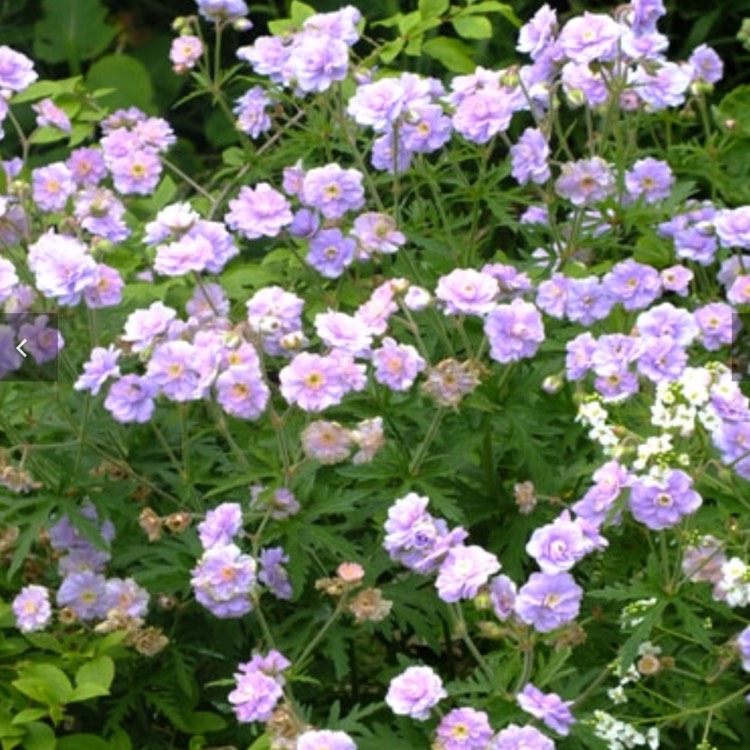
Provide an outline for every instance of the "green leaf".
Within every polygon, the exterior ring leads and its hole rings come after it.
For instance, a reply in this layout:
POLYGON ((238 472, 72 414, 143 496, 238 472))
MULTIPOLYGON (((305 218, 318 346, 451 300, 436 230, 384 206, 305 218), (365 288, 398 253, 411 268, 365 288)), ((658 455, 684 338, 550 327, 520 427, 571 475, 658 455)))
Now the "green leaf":
POLYGON ((68 78, 54 81, 46 80, 38 81, 32 84, 27 88, 13 97, 12 104, 20 103, 33 102, 45 98, 53 98, 63 94, 72 94, 82 79, 81 75, 68 78))
POLYGON ((379 55, 383 62, 388 63, 392 62, 398 55, 404 47, 405 41, 402 37, 400 37, 386 43, 380 48, 379 55))
POLYGON ((311 6, 297 0, 293 0, 291 6, 291 19, 297 27, 301 27, 305 20, 315 14, 316 10, 311 6))
POLYGON ((111 745, 106 741, 95 735, 80 733, 78 734, 69 735, 59 739, 56 750, 111 750, 111 745))
POLYGON ((29 142, 32 144, 45 144, 67 139, 69 134, 55 127, 47 126, 36 128, 29 137, 29 142))
POLYGON ((165 175, 160 182, 152 198, 152 204, 155 211, 162 209, 173 200, 177 193, 177 186, 170 175, 165 175))
POLYGON ((73 70, 77 69, 79 61, 91 59, 101 53, 113 39, 117 32, 116 28, 106 22, 107 10, 96 0, 43 0, 43 18, 35 24, 35 37, 34 50, 35 56, 49 63, 59 63, 67 61, 73 70))
POLYGON ((472 4, 461 10, 461 15, 480 14, 491 12, 498 12, 515 26, 519 27, 523 24, 510 5, 492 0, 485 1, 472 4))
POLYGON ((108 88, 112 89, 111 93, 105 95, 100 98, 102 104, 112 109, 135 106, 148 113, 156 112, 153 102, 153 88, 149 73, 144 64, 129 55, 121 54, 105 56, 92 65, 86 76, 86 85, 89 90, 108 88))
POLYGON ((451 22, 457 34, 463 38, 476 40, 490 38, 492 35, 492 24, 486 17, 480 16, 462 16, 455 17, 451 22))
POLYGON ((461 41, 442 36, 438 36, 425 42, 422 49, 425 54, 439 61, 452 72, 470 74, 476 67, 470 53, 471 49, 461 41))
POLYGON ((39 663, 30 665, 19 671, 20 678, 11 683, 16 689, 35 700, 50 705, 68 702, 73 692, 72 686, 68 678, 62 670, 50 664, 39 663))
POLYGON ((207 711, 197 711, 185 717, 184 726, 190 733, 196 734, 208 732, 215 732, 223 730, 227 726, 227 722, 219 715, 215 713, 207 711))
POLYGON ((253 744, 248 747, 247 750, 270 750, 271 744, 271 737, 267 734, 263 734, 253 742, 253 744))
POLYGON ((12 722, 15 725, 19 725, 35 721, 39 719, 47 716, 48 712, 46 708, 29 708, 21 711, 13 717, 12 722))
POLYGON ((737 87, 724 97, 714 110, 714 117, 734 135, 750 137, 750 85, 745 84, 737 87), (733 123, 730 127, 727 121, 733 123))
POLYGON ((39 722, 33 722, 26 725, 26 733, 23 743, 25 750, 55 750, 57 743, 57 739, 52 728, 46 724, 39 722))
POLYGON ((423 19, 441 17, 449 8, 449 0, 419 0, 418 9, 423 19))

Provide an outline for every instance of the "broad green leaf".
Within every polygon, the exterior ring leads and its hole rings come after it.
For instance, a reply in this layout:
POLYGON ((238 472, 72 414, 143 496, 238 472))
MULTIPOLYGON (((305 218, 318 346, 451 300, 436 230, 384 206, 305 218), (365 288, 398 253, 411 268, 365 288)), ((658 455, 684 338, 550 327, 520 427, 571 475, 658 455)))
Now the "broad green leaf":
POLYGON ((26 725, 26 733, 23 744, 25 750, 55 750, 57 743, 57 739, 53 730, 50 726, 41 722, 33 722, 26 725))
POLYGON ((510 5, 492 0, 485 1, 472 4, 461 10, 461 15, 478 14, 493 12, 499 13, 518 28, 523 24, 510 5))
POLYGON ((56 142, 68 138, 69 134, 57 128, 48 126, 36 128, 29 137, 29 142, 33 144, 44 144, 56 142))
POLYGON ((165 175, 161 180, 152 198, 152 204, 155 211, 162 209, 173 200, 177 193, 177 186, 170 175, 165 175))
POLYGON ((471 50, 468 46, 458 40, 439 36, 424 42, 423 49, 424 53, 440 62, 451 71, 458 73, 470 73, 476 68, 475 63, 470 54, 471 50))
POLYGON ((750 136, 750 85, 745 84, 737 87, 724 97, 714 109, 714 114, 717 120, 735 135, 746 137, 750 136))
POLYGON ((418 8, 421 15, 424 19, 438 17, 444 14, 449 8, 449 0, 419 0, 418 8))
POLYGON ((59 739, 56 750, 111 750, 111 745, 103 739, 91 734, 78 733, 78 734, 69 735, 59 739))
POLYGON ((105 56, 92 65, 86 76, 86 83, 89 90, 111 88, 112 92, 99 98, 102 104, 112 109, 135 106, 148 113, 153 113, 155 109, 153 102, 153 88, 148 70, 141 62, 130 56, 123 54, 105 56))
POLYGON ((316 13, 316 9, 298 0, 293 0, 291 6, 291 19, 297 27, 301 27, 305 20, 316 13))
POLYGON ((21 692, 32 698, 49 704, 60 703, 66 703, 71 697, 73 689, 69 679, 61 669, 49 664, 40 663, 30 665, 19 671, 20 678, 14 681, 12 685, 21 692))
POLYGON ((73 93, 78 85, 82 80, 81 75, 54 81, 46 80, 38 81, 32 84, 27 88, 13 97, 12 102, 17 103, 33 102, 45 98, 53 98, 64 93, 73 93))
POLYGON ((114 38, 117 32, 116 28, 106 22, 107 11, 98 0, 43 0, 43 17, 35 26, 35 37, 34 50, 35 56, 49 63, 59 63, 67 61, 75 71, 80 60, 88 60, 100 54, 114 38))
POLYGON ((250 745, 246 750, 270 750, 271 744, 271 737, 267 734, 263 734, 250 745))
POLYGON ((35 721, 39 719, 47 716, 48 712, 46 708, 29 708, 21 711, 13 717, 12 722, 15 725, 20 725, 35 721))
POLYGON ((107 692, 108 692, 114 678, 115 671, 114 662, 110 657, 102 655, 95 658, 81 666, 77 671, 75 677, 76 686, 93 685, 98 687, 107 692))
POLYGON ((482 16, 462 16, 455 17, 451 22, 457 34, 463 38, 468 39, 485 39, 492 36, 492 26, 490 21, 486 18, 482 16))
POLYGON ((386 63, 392 62, 398 55, 404 47, 405 41, 403 38, 399 37, 399 38, 389 41, 380 48, 380 58, 386 63))
POLYGON ((195 734, 220 731, 227 726, 227 722, 219 715, 215 713, 207 711, 197 711, 184 718, 184 727, 190 732, 195 734))

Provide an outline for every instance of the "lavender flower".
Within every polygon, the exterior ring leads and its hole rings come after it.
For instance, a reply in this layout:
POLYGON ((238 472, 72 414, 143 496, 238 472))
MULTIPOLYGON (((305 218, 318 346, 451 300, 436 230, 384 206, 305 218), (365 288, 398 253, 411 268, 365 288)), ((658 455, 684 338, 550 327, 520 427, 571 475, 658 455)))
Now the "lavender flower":
POLYGON ((516 613, 522 621, 532 626, 539 632, 546 633, 574 620, 579 613, 583 591, 568 572, 555 573, 557 574, 533 573, 526 584, 519 590, 516 600, 516 613))
POLYGON ((481 587, 485 585, 490 576, 499 571, 501 566, 496 556, 476 545, 466 546, 459 544, 450 548, 439 569, 436 584, 439 596, 444 602, 456 602, 462 599, 470 599, 475 597, 481 587))
POLYGON ((649 157, 635 161, 632 169, 625 173, 625 184, 630 198, 635 199, 642 197, 645 203, 653 203, 668 198, 674 181, 674 177, 671 170, 666 162, 649 157))
POLYGON ((514 724, 510 724, 496 735, 492 740, 489 746, 488 750, 555 750, 555 746, 553 742, 538 730, 532 726, 521 727, 514 724))
POLYGON ((3 44, 0 48, 0 89, 19 92, 25 89, 39 77, 33 68, 33 62, 29 58, 3 44))
POLYGON ((545 337, 541 315, 534 305, 519 299, 514 299, 511 303, 499 305, 487 315, 484 324, 484 330, 490 342, 490 357, 502 364, 534 356, 545 337))
POLYGON ((309 249, 306 258, 307 263, 318 271, 324 277, 332 279, 339 278, 347 267, 353 262, 357 245, 354 239, 344 237, 339 228, 322 229, 311 239, 309 249))
POLYGON ((570 513, 566 511, 551 523, 535 529, 526 547, 527 553, 534 558, 544 573, 553 574, 570 570, 576 563, 592 550, 592 546, 579 523, 571 519, 570 513))
POLYGON ((526 24, 519 29, 518 40, 516 47, 518 51, 529 54, 535 60, 550 49, 557 31, 557 18, 555 10, 545 3, 526 24))
POLYGON ((293 592, 288 573, 283 566, 289 562, 289 558, 280 547, 262 549, 259 555, 260 571, 257 579, 262 583, 279 599, 288 600, 292 598, 293 592))
POLYGON ((615 183, 611 169, 604 160, 599 157, 593 157, 589 159, 583 159, 573 162, 567 162, 562 165, 561 175, 555 182, 555 191, 562 197, 567 199, 576 206, 588 206, 606 199, 614 191, 615 183))
POLYGON ((153 303, 146 309, 139 309, 130 314, 125 324, 122 340, 131 344, 134 352, 138 353, 146 350, 151 347, 157 338, 165 332, 170 324, 176 318, 176 311, 158 301, 153 303))
POLYGON ((297 737, 295 750, 356 750, 357 746, 350 736, 346 732, 335 730, 308 730, 297 737))
POLYGON ((663 481, 658 482, 650 479, 635 479, 631 485, 629 507, 635 519, 654 530, 670 528, 680 522, 684 516, 694 513, 702 505, 702 498, 693 488, 692 478, 680 469, 670 469, 663 481))
POLYGON ((357 256, 359 260, 367 260, 375 254, 382 255, 395 253, 406 241, 405 236, 396 229, 395 220, 387 214, 371 212, 367 212, 359 215, 355 220, 351 234, 358 241, 357 256))
POLYGON ((341 219, 346 212, 360 209, 364 204, 364 190, 362 185, 363 175, 355 169, 344 169, 334 162, 321 167, 312 169, 307 172, 304 178, 300 195, 300 200, 303 205, 319 210, 326 219, 341 219))
POLYGON ((737 636, 737 646, 742 662, 742 666, 745 671, 750 672, 750 626, 748 626, 737 636))
POLYGON ((256 582, 256 562, 250 556, 246 555, 234 544, 221 544, 217 543, 205 551, 195 568, 191 570, 191 582, 197 601, 219 618, 230 618, 239 617, 251 611, 253 607, 250 596, 256 582))
POLYGON ((350 456, 352 441, 349 431, 342 427, 339 423, 322 420, 314 420, 301 432, 300 439, 305 455, 325 465, 330 465, 344 461, 350 456))
POLYGON ((175 72, 182 73, 194 67, 200 59, 204 50, 203 44, 199 37, 187 34, 183 34, 173 39, 170 47, 169 58, 173 65, 175 72))
POLYGON ((291 46, 288 64, 289 71, 300 92, 319 92, 327 90, 333 82, 343 80, 348 73, 349 49, 346 43, 341 40, 327 36, 316 36, 302 33, 291 46))
POLYGON ((491 605, 497 618, 502 621, 506 620, 512 615, 514 611, 517 592, 517 585, 507 576, 503 574, 491 578, 488 588, 491 605))
POLYGON ((441 679, 430 667, 422 666, 408 667, 403 673, 391 680, 385 699, 387 704, 395 714, 406 716, 422 721, 429 719, 430 711, 440 700, 448 695, 444 689, 441 679))
POLYGON ((341 401, 348 389, 340 374, 334 359, 311 353, 303 352, 294 357, 290 364, 280 370, 279 376, 281 393, 289 404, 295 404, 305 411, 318 412, 341 401))
POLYGON ((124 376, 112 384, 104 403, 105 408, 110 412, 115 420, 122 423, 128 423, 132 422, 145 423, 151 418, 155 407, 154 400, 156 389, 150 381, 134 374, 124 376))
POLYGON ((715 351, 731 343, 734 337, 733 323, 734 317, 734 312, 732 307, 722 302, 715 302, 694 309, 694 319, 700 331, 701 342, 708 351, 715 351))
POLYGON ((542 184, 550 178, 551 173, 548 161, 550 154, 550 150, 547 140, 542 132, 535 128, 527 128, 520 137, 517 143, 510 147, 512 167, 511 174, 521 185, 531 182, 542 184))
POLYGON ((472 269, 456 269, 439 278, 435 293, 436 298, 443 303, 446 314, 483 315, 490 312, 495 306, 495 301, 499 292, 499 288, 497 280, 488 274, 472 269))
POLYGON ((661 289, 661 281, 657 270, 650 266, 639 263, 632 259, 628 259, 615 265, 605 276, 603 280, 604 287, 616 300, 620 301, 626 310, 631 311, 645 308, 649 305, 659 296, 661 289))
POLYGON ((102 575, 89 571, 85 571, 67 575, 63 580, 57 592, 57 604, 61 607, 69 607, 79 620, 85 621, 105 617, 107 612, 106 603, 106 581, 102 575))
POLYGON ((486 712, 467 707, 453 709, 442 718, 436 732, 436 737, 439 747, 443 750, 486 750, 489 741, 493 733, 486 712))
POLYGON ((148 591, 140 586, 131 578, 124 579, 112 578, 105 581, 105 600, 104 609, 108 616, 113 609, 120 615, 132 618, 141 618, 146 614, 150 597, 148 591))
POLYGON ((226 545, 231 544, 234 537, 241 531, 243 522, 241 506, 237 503, 226 502, 207 512, 205 518, 197 527, 200 540, 205 551, 217 545, 226 545))
POLYGON ((230 228, 240 233, 248 239, 255 239, 262 236, 273 237, 279 234, 283 227, 289 225, 292 221, 291 207, 286 198, 267 183, 263 182, 252 188, 245 186, 241 188, 239 196, 229 202, 230 211, 225 215, 225 221, 230 228))
POLYGON ((255 139, 272 128, 272 122, 267 111, 272 102, 262 87, 257 85, 252 87, 237 100, 233 110, 237 117, 237 125, 238 129, 255 139))
POLYGON ((26 633, 42 630, 51 622, 52 612, 49 599, 50 592, 46 587, 38 585, 27 585, 17 594, 12 603, 12 610, 16 620, 16 624, 20 631, 26 633))
POLYGON ((531 683, 527 683, 523 690, 516 695, 516 700, 522 709, 536 718, 542 720, 545 725, 564 736, 569 735, 569 726, 576 722, 569 708, 574 701, 564 701, 555 693, 544 693, 531 683))
POLYGON ((417 376, 425 367, 425 361, 411 345, 398 344, 394 339, 387 337, 382 340, 382 346, 372 352, 372 359, 375 380, 395 391, 405 391, 411 388, 417 376))

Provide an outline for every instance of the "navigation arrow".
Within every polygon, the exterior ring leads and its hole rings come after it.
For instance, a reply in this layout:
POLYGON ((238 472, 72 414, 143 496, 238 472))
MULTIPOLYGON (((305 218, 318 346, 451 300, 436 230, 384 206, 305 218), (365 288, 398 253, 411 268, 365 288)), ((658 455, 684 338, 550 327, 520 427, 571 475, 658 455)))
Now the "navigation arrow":
POLYGON ((26 358, 28 355, 22 349, 23 345, 27 343, 27 341, 28 340, 24 339, 15 347, 16 349, 22 357, 26 358))

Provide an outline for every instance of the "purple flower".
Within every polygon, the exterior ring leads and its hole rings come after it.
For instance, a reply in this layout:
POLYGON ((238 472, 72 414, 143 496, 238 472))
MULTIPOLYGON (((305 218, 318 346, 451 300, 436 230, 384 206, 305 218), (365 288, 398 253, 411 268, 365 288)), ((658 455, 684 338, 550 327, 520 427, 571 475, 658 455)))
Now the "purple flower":
POLYGON ((197 529, 202 546, 206 550, 218 544, 223 545, 231 544, 234 537, 241 531, 243 523, 241 506, 237 503, 226 502, 207 512, 204 520, 198 525, 197 529))
POLYGON ((436 584, 439 596, 445 602, 456 602, 462 599, 470 599, 475 597, 481 587, 485 585, 490 576, 499 571, 501 566, 496 556, 479 546, 464 546, 460 544, 450 548, 439 569, 436 584))
POLYGON ((557 44, 564 55, 573 62, 587 64, 595 61, 602 62, 614 59, 617 53, 618 42, 621 34, 621 28, 611 16, 584 12, 582 16, 574 17, 565 24, 561 30, 557 40, 557 44))
POLYGON ((519 52, 528 53, 534 60, 547 51, 548 51, 554 40, 557 29, 557 19, 556 12, 546 2, 525 25, 519 29, 518 41, 516 48, 519 52))
POLYGON ((560 696, 554 693, 545 694, 531 683, 527 683, 523 690, 516 695, 517 702, 522 709, 536 718, 542 720, 545 725, 564 736, 569 735, 569 726, 576 722, 569 707, 574 701, 563 701, 560 696))
POLYGON ((681 265, 676 265, 665 269, 660 272, 660 277, 664 291, 671 291, 683 297, 687 296, 689 283, 694 277, 693 271, 681 265))
POLYGON ((649 157, 635 161, 632 169, 625 173, 625 185, 629 195, 633 200, 643 196, 644 203, 653 203, 668 198, 674 181, 674 177, 671 170, 666 162, 649 157))
POLYGON ((501 86, 497 85, 491 88, 478 90, 462 99, 456 108, 452 118, 452 123, 455 130, 469 141, 480 144, 486 143, 495 135, 500 132, 505 132, 510 124, 514 111, 515 102, 501 90, 501 86))
POLYGON ((11 294, 19 281, 15 268, 12 262, 4 258, 0 257, 0 302, 5 301, 11 294))
POLYGON ((246 304, 249 325, 252 331, 262 337, 264 351, 272 355, 280 355, 285 353, 279 342, 287 334, 294 333, 301 330, 302 325, 301 316, 304 303, 302 299, 278 286, 268 286, 255 293, 246 304))
POLYGON ((436 732, 438 746, 444 750, 486 750, 489 741, 493 733, 486 712, 467 707, 453 709, 442 718, 436 732))
POLYGON ((326 219, 341 219, 346 212, 360 209, 364 204, 364 190, 362 186, 363 175, 355 169, 344 169, 335 162, 321 167, 312 169, 307 172, 304 178, 300 195, 300 201, 305 206, 318 209, 326 219))
POLYGON ((250 597, 251 592, 256 582, 256 562, 250 556, 246 555, 234 544, 215 544, 210 548, 205 550, 196 567, 191 570, 191 582, 197 601, 219 618, 230 618, 239 617, 251 611, 253 607, 250 597))
POLYGON ((484 330, 490 342, 490 357, 501 363, 507 363, 534 356, 545 337, 541 314, 534 305, 519 299, 514 299, 511 303, 499 305, 489 313, 484 322, 484 330))
POLYGON ((132 345, 132 351, 137 353, 144 351, 153 345, 157 337, 166 332, 169 325, 176 317, 176 310, 165 306, 162 302, 158 301, 151 304, 149 308, 136 310, 127 318, 122 339, 132 345))
POLYGON ((686 63, 680 64, 661 61, 653 73, 642 66, 637 67, 632 77, 633 89, 641 100, 653 111, 657 111, 672 107, 680 106, 685 101, 685 94, 691 82, 693 73, 691 66, 686 63))
POLYGON ((733 321, 735 312, 732 307, 722 302, 718 302, 705 305, 694 310, 694 319, 700 331, 701 342, 708 351, 715 351, 731 343, 734 337, 733 321))
POLYGON ((257 579, 266 586, 278 599, 291 600, 293 592, 288 573, 283 566, 289 562, 289 558, 280 547, 262 549, 259 555, 260 571, 257 579))
POLYGON ((715 215, 713 223, 719 240, 724 247, 730 248, 737 247, 750 250, 750 206, 742 206, 738 208, 721 210, 715 215))
POLYGON ((55 105, 54 101, 48 97, 31 106, 37 114, 36 122, 39 127, 54 127, 66 133, 70 133, 71 129, 71 123, 69 118, 65 112, 55 105))
POLYGON ((200 350, 194 345, 182 339, 163 343, 155 348, 147 367, 147 378, 164 395, 170 400, 181 402, 200 399, 206 395, 215 371, 211 366, 212 362, 205 350, 200 350))
POLYGON ((676 380, 683 372, 687 363, 687 354, 684 348, 670 336, 646 337, 643 342, 643 347, 637 363, 637 370, 653 382, 668 381, 676 380))
POLYGON ((444 689, 441 679, 430 667, 422 666, 408 667, 402 674, 391 680, 385 699, 387 704, 395 714, 406 716, 423 721, 429 718, 430 711, 440 700, 448 695, 444 689))
POLYGON ((515 606, 518 617, 527 624, 531 625, 539 632, 546 633, 574 620, 579 614, 583 591, 568 572, 555 573, 557 574, 533 573, 526 584, 518 592, 515 606))
POLYGON ((16 619, 16 624, 20 631, 26 633, 42 630, 51 622, 52 614, 49 598, 50 592, 46 587, 38 585, 28 585, 23 587, 12 603, 12 610, 16 619))
POLYGON ((435 293, 436 298, 443 303, 446 314, 483 315, 490 312, 495 306, 495 301, 499 292, 499 286, 497 280, 490 275, 473 269, 456 269, 439 278, 435 293))
POLYGON ((226 413, 238 418, 252 420, 258 419, 264 412, 270 397, 270 391, 263 379, 259 364, 256 362, 229 367, 216 378, 215 385, 217 400, 226 413))
POLYGON ((281 394, 289 404, 295 404, 305 411, 312 412, 319 412, 333 405, 340 403, 349 388, 343 380, 336 359, 306 352, 302 352, 294 357, 292 361, 279 372, 281 394))
POLYGON ((723 77, 723 62, 715 50, 702 43, 699 47, 695 48, 688 59, 688 64, 693 68, 694 74, 693 81, 709 84, 717 83, 723 77))
POLYGON ((605 275, 603 282, 605 289, 629 311, 641 309, 649 306, 659 295, 661 291, 661 282, 658 271, 650 266, 639 263, 630 258, 617 264, 605 275))
POLYGON ((372 359, 375 380, 395 391, 405 391, 411 388, 417 376, 425 367, 425 361, 413 346, 398 343, 390 337, 385 337, 382 342, 382 346, 372 352, 372 359))
POLYGON ((29 322, 20 326, 18 333, 18 338, 26 341, 25 349, 32 357, 36 364, 41 364, 55 360, 59 352, 64 347, 64 341, 58 329, 52 326, 48 326, 49 319, 48 315, 39 315, 29 322))
POLYGON ((295 750, 356 750, 357 746, 350 736, 346 732, 335 730, 309 730, 298 736, 296 741, 295 750))
POLYGON ((338 423, 324 420, 315 420, 305 427, 300 436, 300 440, 305 455, 325 465, 331 465, 346 460, 350 455, 352 443, 350 432, 338 423))
POLYGON ((647 34, 655 31, 658 19, 665 15, 666 11, 662 0, 633 0, 630 4, 632 11, 630 22, 633 32, 640 35, 647 34))
POLYGON ((173 39, 170 47, 169 58, 173 65, 173 69, 178 73, 182 73, 194 67, 200 59, 204 50, 203 44, 200 38, 189 34, 184 34, 173 39))
POLYGON ((225 216, 225 221, 230 228, 241 233, 245 237, 249 239, 256 239, 262 236, 273 237, 277 236, 283 228, 292 222, 291 206, 285 197, 267 183, 261 182, 254 188, 243 186, 238 197, 229 202, 230 211, 225 216))
POLYGON ((547 140, 542 132, 535 128, 527 128, 520 137, 517 143, 510 148, 512 167, 511 175, 522 185, 531 181, 537 184, 543 184, 551 175, 548 161, 550 154, 550 150, 547 140))
POLYGON ((370 126, 378 133, 383 133, 389 130, 401 115, 406 104, 406 92, 399 79, 389 77, 359 86, 347 105, 347 112, 358 124, 370 126))
POLYGON ((515 606, 515 602, 517 594, 517 585, 507 576, 503 574, 491 578, 488 588, 490 600, 495 614, 498 619, 502 621, 506 620, 513 614, 515 606))
POLYGON ((56 234, 53 230, 49 230, 29 247, 28 264, 35 277, 37 287, 44 296, 57 299, 61 305, 73 306, 79 303, 82 291, 97 281, 97 265, 85 246, 75 238, 56 234))
POLYGON ((562 165, 561 175, 555 182, 555 191, 562 197, 567 199, 576 206, 588 206, 604 200, 614 191, 615 183, 613 175, 610 168, 604 160, 599 157, 593 157, 589 159, 583 159, 573 162, 567 162, 562 165))
POLYGON ((745 305, 750 304, 750 274, 741 274, 736 277, 727 291, 726 295, 727 301, 735 305, 745 305))
POLYGON ((106 582, 104 576, 90 571, 85 571, 68 575, 63 580, 58 590, 56 599, 58 606, 71 608, 78 619, 84 621, 106 617, 106 582))
POLYGON ((530 726, 522 727, 514 724, 510 724, 496 735, 492 740, 488 750, 555 750, 555 745, 551 740, 535 728, 530 726))
POLYGON ((316 314, 314 322, 316 333, 327 346, 347 352, 355 356, 362 356, 368 353, 372 344, 372 333, 364 323, 357 317, 340 312, 328 310, 328 312, 316 314))
POLYGON ((322 229, 310 240, 308 252, 306 258, 307 263, 318 271, 324 277, 332 279, 339 278, 347 267, 353 262, 357 245, 354 239, 344 237, 340 229, 336 228, 322 229))
POLYGON ((266 674, 259 670, 252 670, 248 671, 235 673, 236 688, 228 694, 228 699, 239 722, 244 723, 269 720, 283 694, 283 683, 266 674))
POLYGON ((643 479, 636 479, 632 482, 629 503, 629 507, 635 519, 655 531, 672 527, 679 523, 684 516, 694 513, 702 505, 702 498, 693 488, 692 478, 680 469, 671 469, 663 481, 658 482, 649 478, 643 479))
POLYGON ((430 153, 438 150, 449 141, 452 133, 452 127, 450 118, 444 114, 443 108, 435 103, 421 106, 410 106, 409 111, 409 117, 399 128, 398 137, 406 151, 417 153, 430 153))
POLYGON ((742 666, 745 671, 750 672, 750 626, 748 626, 737 636, 737 646, 742 662, 742 666))
POLYGON ((349 49, 344 41, 327 36, 317 36, 309 34, 301 34, 294 42, 291 48, 288 63, 289 70, 297 87, 303 92, 319 92, 327 90, 333 82, 343 80, 348 73, 349 49))
POLYGON ((580 279, 571 278, 567 280, 567 293, 565 301, 565 313, 569 320, 585 325, 590 325, 594 322, 606 318, 609 314, 615 302, 607 291, 601 284, 598 278, 594 276, 588 276, 580 279))
POLYGON ((535 530, 526 546, 526 552, 535 559, 537 563, 544 573, 553 574, 570 570, 576 563, 592 550, 592 545, 585 535, 580 523, 571 519, 569 511, 565 511, 562 515, 552 522, 535 530))
POLYGON ((151 418, 155 407, 154 400, 156 393, 156 388, 150 381, 134 374, 124 376, 112 384, 104 403, 105 408, 110 412, 115 420, 122 423, 128 423, 132 422, 145 423, 151 418))
POLYGON ((272 102, 262 87, 257 85, 252 87, 237 100, 233 110, 237 117, 237 128, 252 138, 258 138, 260 134, 267 131, 273 126, 267 111, 272 102))
POLYGON ((551 278, 541 282, 538 287, 536 301, 537 306, 547 314, 555 318, 561 319, 564 315, 568 291, 571 279, 559 273, 554 273, 551 278))
POLYGON ((374 254, 382 255, 395 253, 406 241, 405 236, 396 229, 395 220, 387 214, 372 212, 368 212, 359 215, 355 220, 351 234, 358 242, 357 257, 361 260, 369 259, 374 254))
POLYGON ((384 540, 384 547, 392 559, 417 572, 427 574, 436 571, 451 548, 462 543, 468 534, 460 527, 449 531, 444 520, 433 518, 426 510, 429 498, 410 493, 395 502, 388 512, 388 519, 385 524, 386 536, 384 540))
POLYGON ((32 170, 32 195, 35 203, 44 211, 62 211, 65 207, 69 198, 75 191, 75 187, 70 170, 62 161, 32 170))
POLYGON ((141 587, 131 578, 125 579, 113 578, 106 580, 105 589, 105 610, 108 614, 111 610, 115 610, 122 615, 134 618, 141 618, 146 614, 150 597, 148 591, 141 587))
MULTIPOLYGON (((579 501, 573 504, 571 508, 579 517, 597 526, 601 526, 610 514, 615 502, 620 495, 623 488, 629 484, 629 476, 627 470, 616 461, 612 460, 601 466, 593 475, 594 483, 579 501)), ((618 512, 612 519, 613 523, 619 521, 620 513, 618 512)))
POLYGON ((209 20, 215 23, 224 22, 232 22, 245 17, 249 13, 248 8, 244 0, 196 0, 200 15, 209 20))
POLYGON ((592 334, 588 332, 580 334, 566 344, 566 376, 569 380, 573 381, 582 379, 593 366, 592 358, 594 353, 597 349, 597 343, 592 334))
POLYGON ((131 151, 120 157, 111 159, 108 165, 111 172, 115 189, 121 194, 135 194, 148 195, 153 193, 161 176, 162 168, 160 159, 152 150, 140 149, 131 151))
POLYGON ((39 77, 33 68, 33 62, 29 58, 3 44, 0 48, 0 89, 18 92, 25 89, 39 77))

